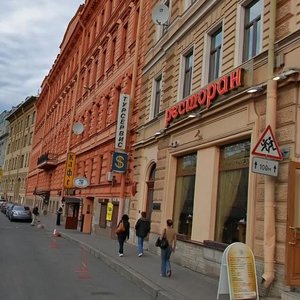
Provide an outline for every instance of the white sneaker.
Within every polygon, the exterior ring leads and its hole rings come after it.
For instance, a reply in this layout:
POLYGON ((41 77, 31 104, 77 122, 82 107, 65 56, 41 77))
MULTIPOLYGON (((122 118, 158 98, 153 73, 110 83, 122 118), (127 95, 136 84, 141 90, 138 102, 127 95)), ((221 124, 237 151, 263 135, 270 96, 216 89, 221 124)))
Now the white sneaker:
POLYGON ((139 257, 143 256, 143 253, 139 253, 138 256, 139 257))
POLYGON ((119 257, 123 257, 123 253, 119 253, 119 257))

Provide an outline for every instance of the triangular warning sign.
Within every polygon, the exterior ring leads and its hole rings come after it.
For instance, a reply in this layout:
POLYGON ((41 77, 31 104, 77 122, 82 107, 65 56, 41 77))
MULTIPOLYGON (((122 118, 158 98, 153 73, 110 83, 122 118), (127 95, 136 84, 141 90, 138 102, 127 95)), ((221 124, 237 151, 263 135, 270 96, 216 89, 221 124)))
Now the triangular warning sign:
POLYGON ((279 149, 276 139, 275 139, 272 131, 270 125, 268 125, 258 142, 252 151, 252 154, 255 155, 267 158, 271 158, 276 160, 280 160, 283 158, 282 155, 281 151, 279 149))

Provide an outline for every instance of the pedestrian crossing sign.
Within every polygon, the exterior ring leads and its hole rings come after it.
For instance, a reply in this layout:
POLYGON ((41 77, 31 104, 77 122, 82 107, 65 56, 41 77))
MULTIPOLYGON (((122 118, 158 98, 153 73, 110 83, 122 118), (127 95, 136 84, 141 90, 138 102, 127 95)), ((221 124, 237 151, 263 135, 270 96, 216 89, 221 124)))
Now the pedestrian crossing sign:
POLYGON ((258 142, 252 151, 252 154, 255 155, 276 160, 282 160, 282 154, 279 148, 276 140, 274 136, 270 125, 267 126, 267 127, 260 138, 258 142))

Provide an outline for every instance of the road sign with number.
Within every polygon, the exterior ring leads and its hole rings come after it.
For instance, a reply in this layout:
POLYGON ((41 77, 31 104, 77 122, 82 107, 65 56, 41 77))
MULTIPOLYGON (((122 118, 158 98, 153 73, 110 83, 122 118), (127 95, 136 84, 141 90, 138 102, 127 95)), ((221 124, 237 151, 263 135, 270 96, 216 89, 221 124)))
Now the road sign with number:
POLYGON ((276 177, 278 174, 278 168, 279 162, 274 160, 262 159, 263 158, 253 157, 252 162, 252 172, 276 177))

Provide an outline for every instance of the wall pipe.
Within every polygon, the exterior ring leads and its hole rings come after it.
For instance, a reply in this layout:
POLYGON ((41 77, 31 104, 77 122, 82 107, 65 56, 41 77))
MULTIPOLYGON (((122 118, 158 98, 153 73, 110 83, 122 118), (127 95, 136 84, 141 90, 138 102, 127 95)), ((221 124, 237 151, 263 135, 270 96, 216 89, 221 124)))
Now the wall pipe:
MULTIPOLYGON (((129 115, 129 119, 130 121, 131 113, 133 110, 134 101, 135 97, 135 93, 137 78, 138 68, 139 54, 141 38, 141 29, 143 10, 144 4, 144 0, 140 0, 140 6, 138 20, 136 37, 136 41, 134 57, 133 68, 131 85, 130 98, 129 115)), ((126 173, 124 173, 121 177, 120 194, 120 198, 118 216, 118 220, 120 220, 124 211, 125 194, 126 184, 126 173)), ((127 137, 127 147, 128 145, 128 141, 130 129, 130 123, 128 124, 127 137)))
MULTIPOLYGON (((262 276, 262 282, 265 287, 269 287, 273 281, 275 277, 274 264, 275 266, 275 249, 276 241, 275 218, 275 182, 276 178, 271 176, 265 176, 264 195, 265 199, 264 200, 264 272, 262 276)), ((268 75, 267 88, 266 111, 266 125, 270 125, 275 135, 276 123, 277 99, 277 81, 273 80, 274 72, 274 47, 275 41, 276 19, 276 0, 271 0, 270 3, 269 41, 268 52, 268 75)))

